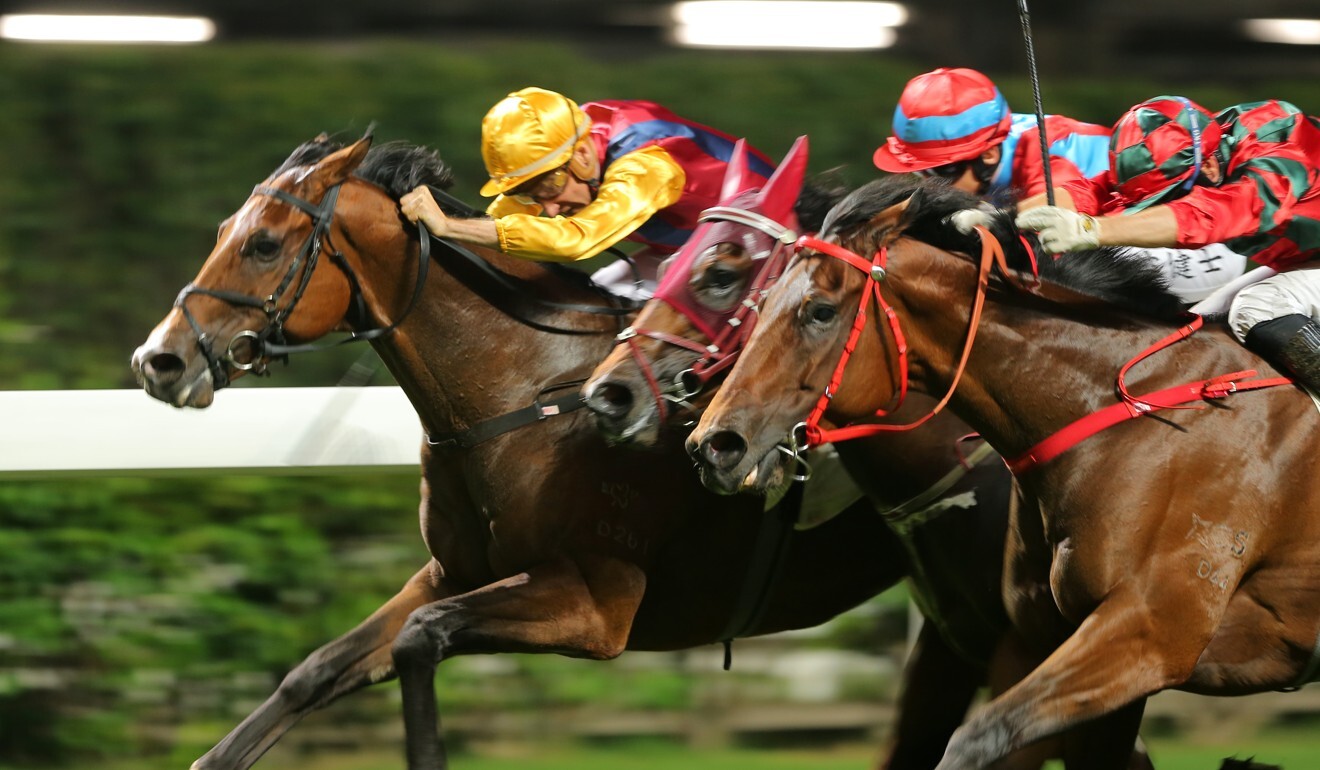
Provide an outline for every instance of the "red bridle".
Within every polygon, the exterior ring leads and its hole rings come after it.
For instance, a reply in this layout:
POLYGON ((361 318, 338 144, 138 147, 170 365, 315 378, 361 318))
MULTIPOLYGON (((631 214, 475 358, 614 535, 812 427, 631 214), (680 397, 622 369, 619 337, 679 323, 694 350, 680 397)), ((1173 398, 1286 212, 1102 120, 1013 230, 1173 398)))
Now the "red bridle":
POLYGON ((842 380, 845 369, 866 323, 868 305, 872 296, 885 315, 898 357, 895 394, 891 405, 877 410, 875 416, 886 416, 901 406, 907 392, 909 378, 906 340, 898 316, 884 298, 880 286, 886 275, 887 248, 881 246, 869 261, 842 246, 808 236, 799 239, 797 249, 809 249, 841 261, 867 275, 868 286, 864 287, 852 328, 830 381, 806 421, 795 426, 789 437, 790 452, 794 454, 818 445, 890 432, 911 430, 923 424, 940 412, 948 403, 957 387, 970 355, 984 305, 991 268, 996 262, 1005 274, 1010 276, 1002 246, 984 227, 976 227, 982 246, 977 285, 963 349, 947 392, 927 414, 908 424, 871 424, 851 425, 831 430, 822 429, 819 424, 842 380), (804 441, 797 440, 799 430, 804 441))

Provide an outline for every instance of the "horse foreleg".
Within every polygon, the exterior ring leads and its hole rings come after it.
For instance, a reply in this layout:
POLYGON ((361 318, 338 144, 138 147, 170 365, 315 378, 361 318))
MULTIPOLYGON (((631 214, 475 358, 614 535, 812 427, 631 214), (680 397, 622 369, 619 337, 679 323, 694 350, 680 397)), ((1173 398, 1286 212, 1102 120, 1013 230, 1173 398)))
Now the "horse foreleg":
POLYGON ((942 757, 950 737, 965 716, 978 688, 985 678, 985 671, 954 652, 939 634, 934 623, 926 622, 922 627, 904 670, 903 685, 898 699, 893 741, 887 756, 882 758, 878 770, 905 770, 934 767, 942 757))
POLYGON ((440 739, 434 680, 437 664, 445 658, 468 653, 551 653, 595 659, 613 659, 625 649, 632 622, 646 586, 645 575, 638 566, 617 559, 563 560, 548 563, 468 593, 437 601, 414 612, 394 643, 393 654, 403 695, 408 767, 412 770, 440 770, 447 766, 443 743, 440 739))
POLYGON ((416 609, 453 593, 429 565, 410 579, 400 592, 353 630, 317 650, 288 674, 273 694, 211 750, 192 765, 193 770, 246 770, 305 715, 348 693, 394 676, 390 648, 410 614, 416 609))
MULTIPOLYGON (((1210 636, 1217 616, 1192 617, 1199 608, 1183 605, 1184 612, 1154 609, 1141 600, 1114 595, 1101 604, 1056 651, 1022 681, 981 709, 956 733, 938 770, 977 770, 1030 743, 1110 714, 1121 728, 1126 717, 1115 713, 1160 690, 1186 681, 1210 636)), ((1128 711, 1124 735, 1111 735, 1112 756, 1096 757, 1091 767, 1126 768, 1135 742, 1136 725, 1128 711)))

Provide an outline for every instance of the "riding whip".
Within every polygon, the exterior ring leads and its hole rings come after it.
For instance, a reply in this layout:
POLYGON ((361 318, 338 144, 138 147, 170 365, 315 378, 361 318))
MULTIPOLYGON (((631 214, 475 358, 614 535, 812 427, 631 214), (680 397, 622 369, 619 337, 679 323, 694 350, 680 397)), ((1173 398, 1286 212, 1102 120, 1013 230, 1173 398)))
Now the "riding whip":
POLYGON ((1035 55, 1027 0, 1018 0, 1019 15, 1022 27, 1030 77, 1033 90, 1035 114, 1037 119, 1038 131, 1048 205, 1053 206, 1055 202, 1049 156, 1048 143, 1035 55))

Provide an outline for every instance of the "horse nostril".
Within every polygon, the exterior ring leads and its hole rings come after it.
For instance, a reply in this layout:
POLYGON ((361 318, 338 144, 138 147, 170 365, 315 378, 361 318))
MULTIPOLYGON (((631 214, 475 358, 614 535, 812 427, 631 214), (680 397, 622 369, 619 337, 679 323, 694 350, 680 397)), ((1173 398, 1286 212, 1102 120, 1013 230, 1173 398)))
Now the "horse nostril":
POLYGON ((142 368, 144 377, 159 385, 168 385, 180 379, 185 369, 185 364, 179 356, 171 353, 157 353, 144 357, 142 368))
POLYGON ((711 466, 719 470, 727 470, 736 466, 745 456, 747 449, 747 443, 739 434, 733 431, 719 431, 709 436, 702 442, 699 450, 703 459, 711 466))
POLYGON ((630 387, 615 381, 606 380, 598 384, 587 398, 587 405, 591 410, 599 415, 610 418, 617 419, 625 416, 631 411, 634 404, 634 397, 630 387))

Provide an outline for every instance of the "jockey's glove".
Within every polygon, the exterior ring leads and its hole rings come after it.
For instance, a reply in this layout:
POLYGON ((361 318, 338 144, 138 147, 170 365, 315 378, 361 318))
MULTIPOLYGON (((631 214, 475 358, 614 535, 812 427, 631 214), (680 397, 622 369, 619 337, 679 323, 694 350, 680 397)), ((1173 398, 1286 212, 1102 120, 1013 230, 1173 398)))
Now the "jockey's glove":
POLYGON ((1097 248, 1099 244, 1100 225, 1094 217, 1067 209, 1053 206, 1042 206, 1020 213, 1014 221, 1020 229, 1036 231, 1043 248, 1052 253, 1059 253, 1097 248))
POLYGON ((959 210, 948 217, 950 222, 961 234, 968 235, 973 234, 977 226, 989 228, 995 214, 999 210, 988 204, 982 204, 977 208, 959 210))

